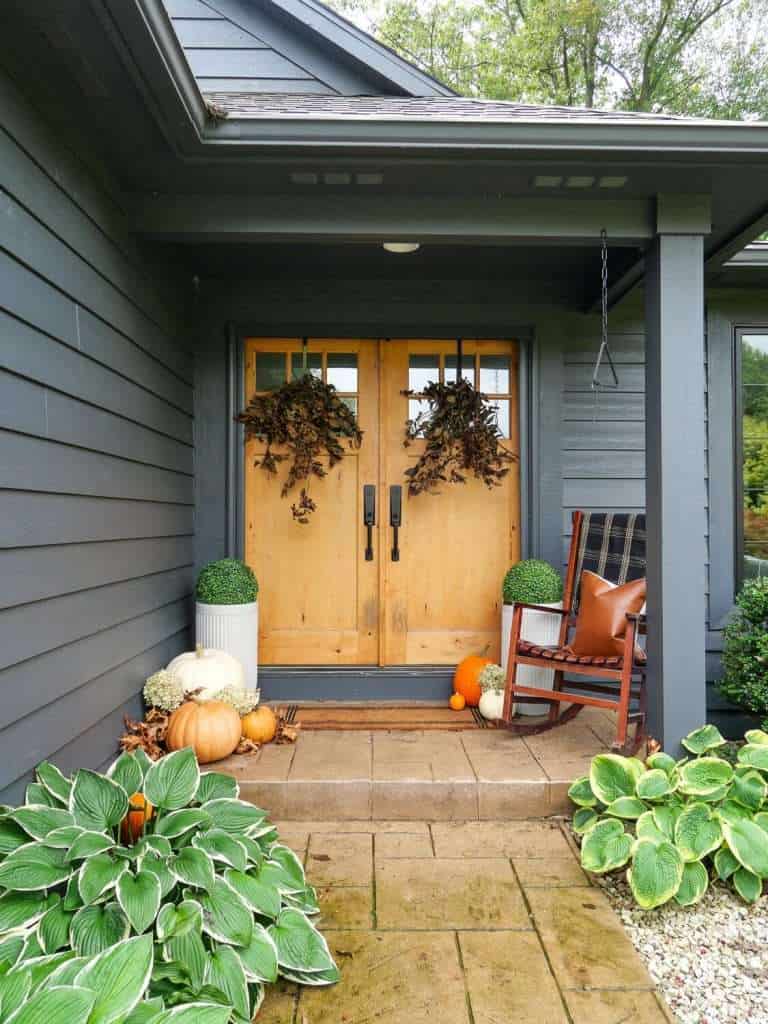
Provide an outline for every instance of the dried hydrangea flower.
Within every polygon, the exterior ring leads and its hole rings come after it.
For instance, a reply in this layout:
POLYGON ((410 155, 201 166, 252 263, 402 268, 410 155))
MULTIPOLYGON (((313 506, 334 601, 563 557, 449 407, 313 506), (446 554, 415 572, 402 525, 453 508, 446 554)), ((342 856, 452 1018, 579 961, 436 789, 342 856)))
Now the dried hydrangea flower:
POLYGON ((258 690, 252 690, 231 686, 226 686, 217 692, 214 699, 221 701, 230 705, 242 716, 246 715, 258 705, 260 695, 258 690))
POLYGON ((176 675, 165 670, 160 670, 152 675, 146 680, 143 692, 145 702, 151 707, 155 707, 170 712, 179 707, 184 701, 185 697, 183 685, 176 675))
POLYGON ((505 687, 505 674, 503 669, 498 664, 489 664, 484 667, 478 678, 478 684, 483 692, 492 691, 503 691, 505 687))

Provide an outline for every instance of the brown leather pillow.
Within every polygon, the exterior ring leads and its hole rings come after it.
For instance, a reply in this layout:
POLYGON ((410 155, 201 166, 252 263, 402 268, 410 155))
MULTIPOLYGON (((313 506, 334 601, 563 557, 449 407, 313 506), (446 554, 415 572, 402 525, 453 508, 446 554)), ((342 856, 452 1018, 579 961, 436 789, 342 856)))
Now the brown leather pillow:
POLYGON ((582 574, 579 608, 574 637, 568 649, 577 656, 613 657, 622 655, 627 622, 626 613, 640 613, 646 601, 646 582, 644 578, 618 586, 596 574, 586 570, 582 574))

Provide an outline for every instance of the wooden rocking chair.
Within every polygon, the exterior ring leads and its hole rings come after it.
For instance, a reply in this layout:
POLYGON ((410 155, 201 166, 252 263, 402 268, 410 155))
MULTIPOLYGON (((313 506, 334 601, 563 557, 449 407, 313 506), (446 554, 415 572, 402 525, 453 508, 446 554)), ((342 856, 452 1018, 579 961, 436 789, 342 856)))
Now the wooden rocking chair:
POLYGON ((645 614, 628 615, 622 657, 578 656, 567 649, 570 630, 575 625, 582 571, 590 570, 618 585, 646 576, 646 541, 645 516, 641 514, 574 512, 573 532, 566 577, 562 610, 521 603, 515 605, 512 623, 506 681, 503 721, 509 729, 522 734, 545 731, 573 718, 585 706, 609 709, 617 713, 617 730, 613 750, 626 754, 635 753, 645 739, 646 717, 646 683, 645 660, 636 647, 637 636, 646 632, 645 614), (526 608, 562 615, 559 639, 557 646, 540 646, 521 639, 522 616, 526 608), (555 669, 553 691, 517 685, 518 665, 555 669), (512 721, 514 702, 524 697, 527 702, 549 704, 549 715, 546 724, 512 721), (631 722, 636 723, 634 739, 627 738, 631 722), (591 679, 565 680, 565 674, 591 679), (570 706, 561 714, 562 704, 570 706))

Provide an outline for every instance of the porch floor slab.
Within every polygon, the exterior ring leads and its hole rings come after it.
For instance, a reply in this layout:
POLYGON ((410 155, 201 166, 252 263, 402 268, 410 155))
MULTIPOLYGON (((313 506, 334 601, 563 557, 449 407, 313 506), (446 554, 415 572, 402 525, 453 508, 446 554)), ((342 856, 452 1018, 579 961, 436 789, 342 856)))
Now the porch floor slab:
POLYGON ((271 989, 257 1018, 260 1024, 334 1024, 375 1020, 378 1024, 419 1024, 439 1020, 447 1024, 616 1024, 671 1024, 672 1019, 629 939, 602 892, 591 886, 579 866, 577 853, 564 827, 558 822, 343 822, 327 821, 278 822, 281 837, 304 862, 309 881, 317 887, 321 911, 318 922, 341 969, 341 981, 331 988, 298 990, 294 985, 271 989))
POLYGON ((271 815, 284 820, 311 820, 319 817, 351 821, 457 821, 543 818, 569 811, 568 788, 573 779, 588 771, 591 758, 608 747, 614 735, 615 718, 599 709, 585 709, 574 721, 546 733, 528 737, 513 736, 505 730, 481 729, 458 732, 418 731, 336 731, 302 732, 294 745, 266 745, 253 755, 234 756, 216 765, 217 770, 228 771, 239 780, 242 797, 270 810, 271 815))

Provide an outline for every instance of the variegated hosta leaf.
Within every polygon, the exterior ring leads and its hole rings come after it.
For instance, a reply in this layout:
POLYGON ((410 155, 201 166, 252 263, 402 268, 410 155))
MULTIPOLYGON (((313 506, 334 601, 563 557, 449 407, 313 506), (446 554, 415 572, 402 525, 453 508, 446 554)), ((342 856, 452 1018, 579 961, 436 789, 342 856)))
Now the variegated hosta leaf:
POLYGON ((20 971, 7 973, 0 977, 0 1020, 7 1021, 11 1016, 25 1001, 30 993, 32 981, 30 971, 20 971))
POLYGON ((669 836, 660 829, 657 824, 652 811, 647 811, 636 821, 636 834, 638 838, 643 838, 650 839, 656 842, 663 842, 668 840, 669 836))
POLYGON ((128 867, 123 860, 115 860, 107 853, 101 853, 90 857, 84 861, 79 870, 78 881, 79 892, 83 903, 87 905, 96 901, 115 886, 118 880, 128 867))
POLYGON ((200 932, 202 925, 202 906, 195 900, 185 900, 176 906, 168 904, 161 907, 157 916, 156 929, 158 941, 164 942, 172 938, 183 936, 192 931, 200 932))
POLYGON ((273 939, 267 930, 259 924, 255 924, 252 939, 248 946, 239 948, 237 952, 241 960, 248 980, 269 983, 273 983, 277 980, 278 970, 277 949, 273 939))
POLYGON ((63 807, 54 807, 43 805, 28 804, 17 808, 8 816, 14 821, 33 839, 44 840, 52 830, 74 825, 74 820, 71 814, 63 807))
POLYGON ((726 845, 719 849, 715 855, 714 862, 716 871, 720 880, 725 882, 729 878, 740 868, 740 864, 726 845))
POLYGON ((192 840, 192 845, 201 850, 211 859, 242 871, 246 869, 248 861, 248 856, 246 847, 242 841, 222 829, 218 828, 196 834, 192 840))
POLYGON ((284 909, 274 924, 268 927, 268 931, 276 946, 279 967, 310 973, 327 971, 335 966, 326 941, 321 934, 301 912, 291 909, 284 909))
POLYGON ((39 782, 32 782, 26 787, 24 805, 43 805, 51 807, 57 807, 61 806, 54 796, 39 782))
POLYGON ((644 769, 638 771, 632 759, 615 754, 601 754, 593 758, 590 769, 589 781, 591 789, 599 801, 606 805, 623 796, 634 796, 637 779, 644 769))
POLYGON ((44 914, 48 906, 47 898, 43 892, 37 891, 23 892, 9 891, 0 896, 0 935, 21 928, 28 928, 35 924, 44 914))
POLYGON ((252 869, 247 872, 240 872, 235 869, 225 869, 224 876, 229 885, 238 892, 240 896, 251 910, 262 916, 275 920, 279 914, 281 906, 281 896, 278 888, 274 881, 270 881, 268 873, 268 864, 265 863, 261 869, 252 869))
POLYGON ((572 783, 568 791, 568 795, 571 801, 581 808, 591 808, 596 806, 598 801, 590 785, 590 781, 588 776, 583 776, 572 783))
POLYGON ((206 812, 199 808, 183 808, 163 815, 157 823, 154 834, 171 839, 177 838, 193 829, 209 828, 210 819, 206 812))
POLYGON ((753 819, 754 823, 768 833, 768 811, 762 811, 754 815, 753 819))
POLYGON ((146 773, 143 790, 145 796, 155 807, 170 811, 186 807, 195 797, 199 785, 200 773, 197 760, 191 748, 185 748, 167 755, 152 764, 146 773))
POLYGON ((93 992, 81 987, 64 986, 47 988, 35 993, 24 1006, 17 1011, 13 1018, 13 1024, 71 1024, 75 1021, 82 1022, 91 1020, 90 1016, 97 995, 93 992))
POLYGON ((636 788, 636 794, 639 799, 652 801, 660 799, 670 794, 673 788, 666 772, 660 768, 647 770, 637 781, 636 788))
POLYGON ((747 765, 768 773, 768 745, 762 743, 758 744, 753 743, 749 743, 739 749, 738 754, 738 761, 742 764, 747 765))
POLYGON ((675 828, 675 843, 684 861, 691 862, 699 860, 717 849, 723 841, 723 834, 720 821, 706 803, 696 802, 685 807, 677 820, 675 828))
POLYGON ((726 741, 715 725, 707 724, 697 729, 690 733, 681 741, 683 746, 692 753, 699 755, 704 753, 709 750, 725 745, 726 741))
POLYGON ((279 865, 287 885, 293 886, 291 889, 285 889, 282 891, 300 891, 307 884, 301 862, 295 853, 288 847, 281 844, 275 844, 270 851, 269 860, 274 864, 279 865))
POLYGON ((741 820, 733 822, 723 822, 723 829, 724 836, 730 850, 742 866, 761 878, 768 878, 768 834, 751 820, 741 820))
POLYGON ((129 870, 121 875, 116 887, 116 895, 118 903, 128 919, 134 932, 141 935, 154 921, 160 908, 161 898, 161 886, 158 878, 150 872, 140 871, 133 875, 129 870))
POLYGON ((580 807, 575 813, 572 822, 572 828, 577 835, 583 835, 594 824, 599 820, 599 814, 594 808, 588 807, 580 807))
POLYGON ((69 930, 74 913, 65 909, 60 900, 44 914, 37 926, 38 939, 45 953, 51 955, 69 944, 69 930))
POLYGON ((208 983, 222 991, 226 996, 228 1001, 239 1015, 246 1020, 250 1018, 250 1009, 246 975, 240 958, 232 947, 223 945, 209 955, 208 970, 206 979, 208 983))
POLYGON ((649 769, 656 770, 662 770, 669 776, 675 768, 677 763, 673 757, 662 751, 657 751, 647 758, 646 764, 649 769))
POLYGON ((199 786, 195 797, 196 801, 202 804, 212 800, 221 799, 239 799, 239 786, 234 777, 224 773, 213 771, 208 771, 201 773, 199 786))
POLYGON ((81 908, 73 917, 70 927, 70 943, 78 955, 90 957, 100 953, 128 937, 130 930, 129 922, 116 902, 104 905, 100 905, 81 908))
POLYGON ((731 823, 742 820, 751 820, 752 815, 748 808, 733 800, 726 800, 717 807, 717 813, 721 821, 727 821, 731 823))
POLYGON ((253 827, 262 825, 266 818, 266 812, 255 806, 238 799, 222 798, 208 801, 203 805, 203 809, 211 817, 212 827, 221 829, 231 834, 248 833, 253 827))
POLYGON ((133 1010, 143 995, 149 983, 153 964, 153 940, 151 935, 143 935, 119 943, 97 956, 81 970, 76 979, 76 984, 97 993, 97 998, 88 1020, 88 1024, 111 1024, 121 1020, 133 1010))
POLYGON ((683 863, 680 853, 671 842, 656 843, 647 839, 641 839, 636 842, 628 875, 630 886, 637 904, 643 909, 652 909, 669 901, 678 891, 683 875, 683 863))
POLYGON ((18 933, 13 933, 0 940, 0 973, 5 965, 8 969, 16 963, 24 947, 24 938, 18 933))
POLYGON ((647 805, 635 797, 619 797, 606 807, 604 813, 610 816, 630 820, 635 820, 648 810, 647 805))
POLYGON ((19 847, 29 843, 29 835, 14 822, 8 818, 0 819, 0 857, 3 857, 19 847))
POLYGON ((183 964, 191 985, 196 992, 203 986, 208 965, 208 952, 200 933, 196 931, 189 931, 185 933, 170 938, 163 944, 163 955, 166 960, 183 964))
POLYGON ((628 861, 632 846, 632 838, 625 831, 622 823, 615 819, 605 819, 593 826, 585 835, 581 848, 581 864, 584 869, 595 874, 602 874, 620 867, 628 861))
POLYGON ((180 881, 185 884, 209 891, 213 889, 215 875, 213 863, 206 853, 194 847, 185 847, 175 856, 169 859, 168 866, 172 874, 180 881))
POLYGON ((80 769, 75 776, 68 808, 73 815, 76 824, 93 831, 104 831, 119 824, 128 812, 129 808, 128 794, 117 783, 103 775, 86 769, 80 769))
POLYGON ((750 730, 745 733, 745 739, 747 744, 754 745, 764 745, 768 746, 768 732, 758 729, 750 730))
POLYGON ((688 795, 705 797, 714 794, 723 787, 731 783, 734 775, 732 766, 725 760, 714 757, 701 757, 685 764, 680 770, 680 789, 688 795))
POLYGON ((65 862, 65 850, 47 847, 43 842, 31 842, 12 851, 0 865, 0 887, 19 892, 47 889, 67 880, 72 872, 71 866, 65 862))
POLYGON ((216 940, 238 946, 248 946, 252 938, 254 925, 252 913, 238 893, 223 879, 217 877, 210 892, 201 892, 198 898, 203 910, 203 930, 216 940))
POLYGON ((94 855, 106 852, 115 846, 115 841, 105 833, 88 830, 83 830, 73 841, 66 854, 66 859, 69 863, 79 860, 83 860, 94 855))
POLYGON ((170 870, 166 859, 157 856, 147 855, 142 859, 141 868, 144 871, 148 871, 157 876, 161 886, 161 898, 165 898, 177 883, 178 879, 170 870))
POLYGON ((740 897, 747 903, 753 903, 757 901, 761 894, 762 890, 762 880, 756 875, 745 868, 741 867, 733 874, 733 883, 736 890, 740 897))
POLYGON ((62 772, 52 763, 45 761, 39 764, 35 770, 36 777, 46 790, 64 807, 68 806, 72 785, 72 781, 64 776, 62 772))
POLYGON ((218 1006, 214 1004, 205 1002, 196 1002, 175 1007, 168 1010, 156 1024, 228 1024, 231 1014, 230 1008, 218 1006))
POLYGON ((683 906, 689 906, 699 902, 707 890, 709 882, 708 872, 702 863, 698 861, 693 861, 684 865, 681 883, 674 897, 677 903, 683 906))
POLYGON ((732 798, 753 812, 758 812, 768 793, 768 785, 758 770, 749 769, 745 771, 737 770, 730 792, 732 798))
POLYGON ((124 752, 112 763, 106 774, 122 787, 130 798, 142 789, 144 778, 144 773, 141 766, 134 753, 124 752))

